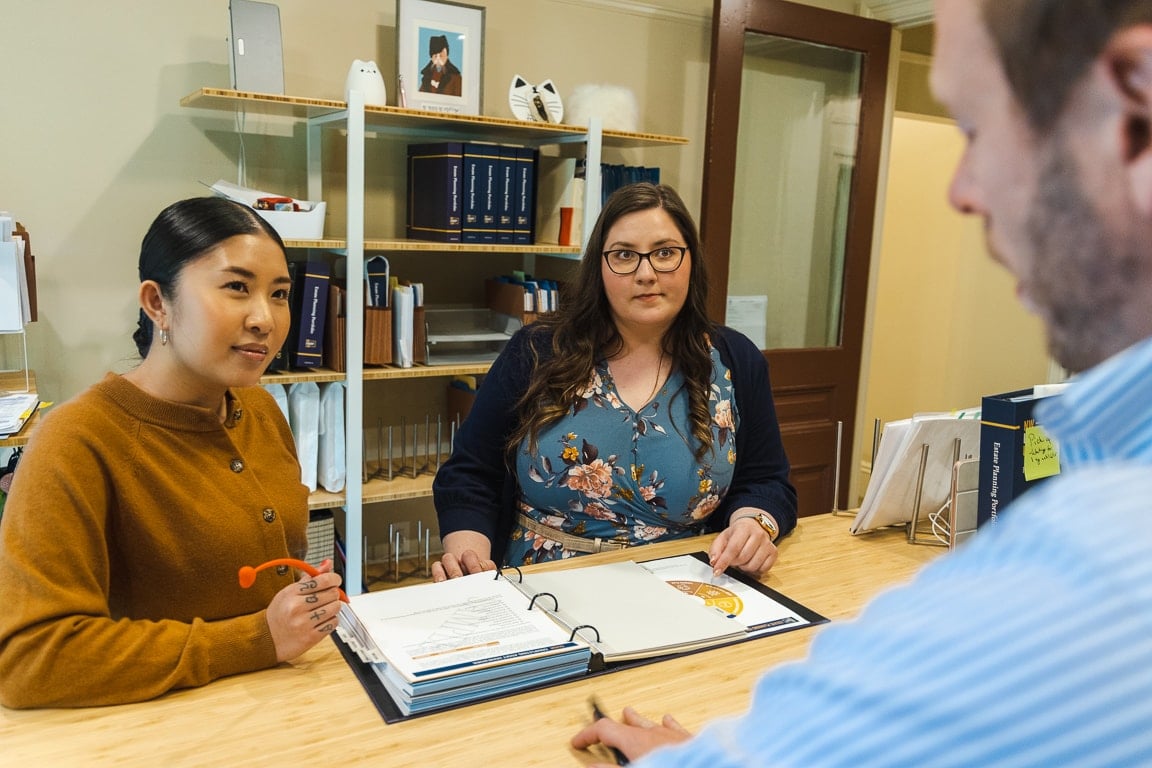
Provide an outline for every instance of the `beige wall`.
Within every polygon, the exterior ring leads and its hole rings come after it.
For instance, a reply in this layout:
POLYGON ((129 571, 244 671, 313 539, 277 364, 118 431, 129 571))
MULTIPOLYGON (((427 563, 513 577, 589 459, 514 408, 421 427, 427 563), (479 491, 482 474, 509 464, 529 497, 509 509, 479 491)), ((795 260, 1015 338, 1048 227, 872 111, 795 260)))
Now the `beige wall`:
POLYGON ((1041 324, 1021 308, 1014 295, 1014 282, 1008 273, 988 257, 981 221, 961 216, 944 204, 948 184, 963 149, 963 140, 953 122, 900 112, 894 117, 885 212, 872 323, 872 337, 862 414, 868 424, 863 463, 871 456, 871 420, 891 421, 924 411, 944 411, 980 405, 981 395, 1021 388, 1048 381, 1048 363, 1041 324))

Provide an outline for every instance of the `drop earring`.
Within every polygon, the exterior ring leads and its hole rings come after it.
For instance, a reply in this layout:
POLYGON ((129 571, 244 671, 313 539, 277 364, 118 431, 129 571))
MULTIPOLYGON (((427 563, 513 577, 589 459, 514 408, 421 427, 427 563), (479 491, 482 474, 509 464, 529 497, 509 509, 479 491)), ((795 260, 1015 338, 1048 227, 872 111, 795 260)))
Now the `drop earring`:
POLYGON ((160 343, 162 346, 168 344, 169 340, 169 334, 167 329, 161 329, 159 337, 160 343))

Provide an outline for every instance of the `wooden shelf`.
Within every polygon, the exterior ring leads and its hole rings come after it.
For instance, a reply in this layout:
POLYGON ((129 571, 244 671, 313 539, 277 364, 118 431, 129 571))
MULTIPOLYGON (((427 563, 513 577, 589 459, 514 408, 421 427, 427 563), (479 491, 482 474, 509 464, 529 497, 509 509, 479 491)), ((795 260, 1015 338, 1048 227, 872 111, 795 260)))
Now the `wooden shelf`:
MULTIPOLYGON (((392 480, 379 477, 373 477, 362 485, 362 504, 387 502, 399 500, 431 497, 433 474, 426 472, 419 474, 414 478, 410 476, 410 468, 406 474, 396 469, 392 480)), ((345 501, 345 493, 333 493, 320 489, 309 496, 309 509, 333 508, 343 506, 345 501)), ((447 455, 443 455, 441 461, 447 460, 447 455)))
MULTIPOLYGON (((562 143, 567 139, 580 142, 587 135, 587 129, 582 126, 544 124, 497 117, 461 115, 449 116, 441 113, 395 107, 364 106, 366 131, 387 130, 411 134, 441 131, 447 135, 506 142, 512 133, 519 140, 538 141, 544 143, 562 143)), ((348 106, 342 101, 248 92, 216 88, 202 88, 181 99, 180 103, 183 107, 230 111, 241 110, 258 114, 306 119, 339 114, 348 106)), ((652 133, 635 133, 605 130, 601 133, 603 146, 624 147, 658 144, 681 145, 689 143, 685 137, 652 133)))
MULTIPOLYGON (((405 239, 366 239, 364 243, 365 255, 378 251, 393 253, 466 253, 485 254, 489 253, 570 256, 579 256, 583 253, 579 246, 564 246, 546 243, 524 245, 502 244, 452 243, 405 239)), ((345 239, 326 238, 319 240, 308 240, 290 239, 284 241, 286 248, 306 248, 339 251, 343 251, 348 247, 345 239)))
MULTIPOLYGON (((363 370, 362 380, 387 380, 432 378, 462 375, 480 375, 488 372, 491 362, 447 365, 415 365, 406 369, 396 366, 368 367, 363 370)), ((318 368, 313 370, 284 371, 265 374, 260 380, 260 384, 291 384, 301 382, 321 382, 344 381, 346 377, 345 373, 325 368, 318 368)))
POLYGON ((364 369, 362 377, 365 381, 372 380, 388 380, 443 377, 461 375, 477 375, 487 373, 492 363, 488 362, 477 363, 444 365, 417 365, 407 368, 392 366, 364 369))
POLYGON ((316 369, 278 371, 267 373, 260 378, 260 384, 290 384, 306 382, 323 382, 344 381, 346 377, 344 373, 325 368, 314 368, 316 369))

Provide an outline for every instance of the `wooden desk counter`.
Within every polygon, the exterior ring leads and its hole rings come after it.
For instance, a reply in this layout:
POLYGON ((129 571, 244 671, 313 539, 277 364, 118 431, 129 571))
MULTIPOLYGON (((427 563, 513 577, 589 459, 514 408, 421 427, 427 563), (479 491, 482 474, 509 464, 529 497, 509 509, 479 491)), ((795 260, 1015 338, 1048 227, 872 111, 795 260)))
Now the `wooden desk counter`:
MULTIPOLYGON (((629 703, 654 719, 669 711, 693 731, 715 717, 739 713, 747 707, 752 686, 766 668, 803 656, 817 628, 801 630, 386 725, 331 641, 325 641, 291 665, 221 680, 199 689, 179 691, 146 703, 74 710, 0 710, 0 765, 70 766, 81 765, 156 766, 295 765, 448 766, 482 764, 495 758, 502 764, 564 766, 589 762, 591 755, 569 749, 568 738, 589 719, 588 697, 594 692, 611 715, 629 703)), ((781 545, 781 562, 764 579, 768 585, 835 621, 853 617, 867 600, 885 587, 908 580, 927 561, 942 553, 942 548, 907 544, 903 530, 890 529, 855 538, 848 533, 849 517, 824 515, 805 519, 781 545)), ((579 558, 574 564, 656 557, 707 548, 707 538, 579 558)))

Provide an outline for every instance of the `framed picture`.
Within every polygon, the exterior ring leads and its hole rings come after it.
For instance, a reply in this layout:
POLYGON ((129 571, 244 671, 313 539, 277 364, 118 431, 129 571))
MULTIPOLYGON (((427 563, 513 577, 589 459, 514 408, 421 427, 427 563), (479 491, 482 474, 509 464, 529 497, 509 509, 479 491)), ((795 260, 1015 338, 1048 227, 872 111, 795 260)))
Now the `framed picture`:
POLYGON ((405 106, 409 108, 463 115, 480 115, 482 104, 484 26, 485 8, 440 0, 397 0, 398 74, 402 78, 405 106))

